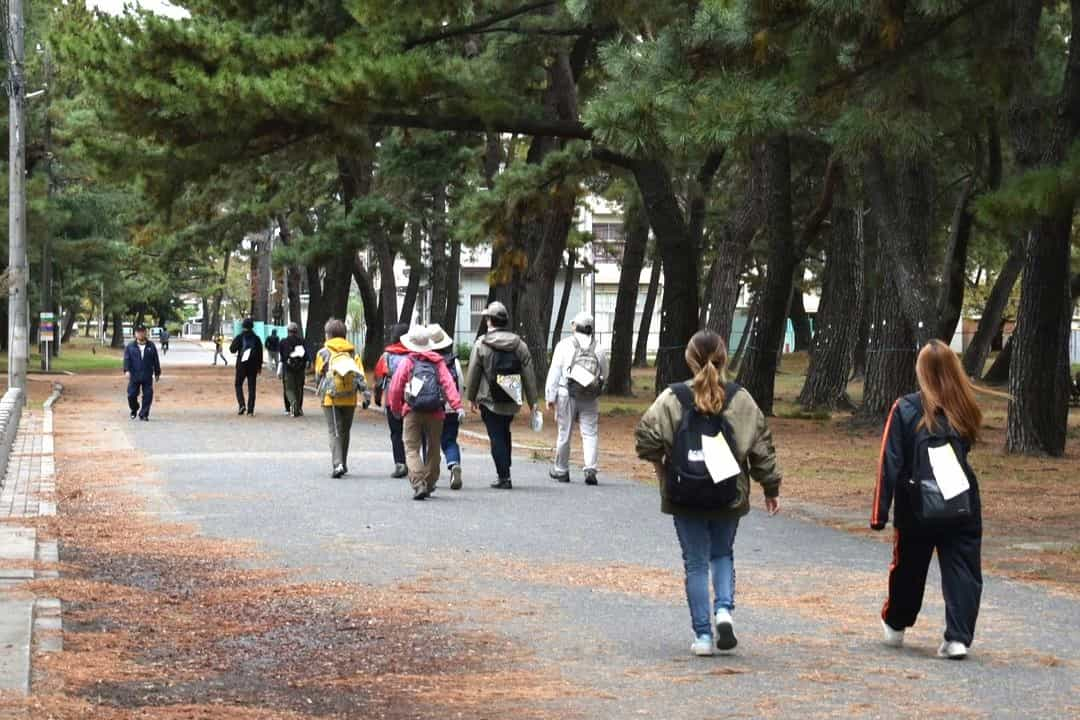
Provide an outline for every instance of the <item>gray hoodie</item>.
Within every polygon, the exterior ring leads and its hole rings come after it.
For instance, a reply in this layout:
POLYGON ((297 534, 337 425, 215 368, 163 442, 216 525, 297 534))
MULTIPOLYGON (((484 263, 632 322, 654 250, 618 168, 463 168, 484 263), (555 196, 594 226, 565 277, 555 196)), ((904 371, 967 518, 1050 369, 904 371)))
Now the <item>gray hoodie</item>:
POLYGON ((472 350, 466 380, 466 397, 468 401, 477 403, 500 415, 516 415, 519 409, 513 402, 500 402, 493 399, 489 382, 485 370, 488 365, 489 358, 495 350, 514 351, 520 361, 522 368, 522 381, 526 402, 531 407, 535 406, 537 399, 537 391, 530 353, 526 345, 519 336, 509 331, 500 329, 490 331, 478 340, 472 350))

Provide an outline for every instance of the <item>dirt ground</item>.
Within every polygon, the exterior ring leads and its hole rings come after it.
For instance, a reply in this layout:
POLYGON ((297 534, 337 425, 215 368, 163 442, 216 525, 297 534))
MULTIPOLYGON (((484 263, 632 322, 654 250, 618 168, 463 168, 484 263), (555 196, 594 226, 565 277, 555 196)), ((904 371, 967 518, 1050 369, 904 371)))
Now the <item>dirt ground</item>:
MULTIPOLYGON (((984 564, 988 570, 1020 579, 1038 581, 1080 595, 1080 410, 1073 409, 1070 415, 1068 453, 1062 458, 1011 456, 1004 452, 1007 402, 996 395, 979 394, 985 415, 983 440, 969 457, 979 477, 984 513, 984 564)), ((874 534, 868 527, 880 448, 880 429, 854 426, 849 412, 807 419, 795 402, 805 376, 805 355, 785 356, 783 370, 777 379, 776 416, 769 419, 784 479, 781 502, 785 510, 843 529, 891 541, 891 533, 874 534)), ((600 431, 602 473, 632 477, 644 482, 655 483, 651 467, 635 458, 633 432, 639 418, 651 401, 652 371, 636 371, 634 398, 604 398, 600 431)), ((547 414, 543 433, 517 432, 514 441, 536 446, 535 458, 549 457, 557 435, 551 413, 547 414)), ((574 462, 581 462, 579 437, 574 437, 574 462)), ((854 383, 850 390, 853 397, 861 397, 861 387, 854 383)), ((482 432, 482 426, 475 420, 466 426, 482 432)), ((527 423, 524 414, 518 422, 523 429, 527 423)))

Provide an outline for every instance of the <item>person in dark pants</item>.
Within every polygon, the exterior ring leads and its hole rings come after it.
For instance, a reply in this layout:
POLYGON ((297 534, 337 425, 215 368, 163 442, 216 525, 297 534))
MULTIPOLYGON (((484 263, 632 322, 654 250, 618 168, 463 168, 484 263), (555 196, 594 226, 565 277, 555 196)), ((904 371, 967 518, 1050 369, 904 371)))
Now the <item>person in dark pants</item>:
POLYGON ((486 427, 491 445, 491 453, 496 467, 497 477, 490 485, 497 489, 512 489, 511 470, 511 423, 525 402, 532 410, 538 401, 530 351, 524 341, 517 335, 507 329, 509 318, 506 306, 496 300, 483 313, 491 329, 477 341, 472 350, 466 382, 467 396, 474 412, 479 411, 486 427))
MULTIPOLYGON (((397 368, 410 351, 401 342, 401 337, 408 331, 409 326, 405 324, 397 324, 391 327, 390 341, 376 365, 374 372, 374 398, 377 406, 382 406, 385 394, 388 390, 397 368)), ((391 439, 391 447, 395 466, 391 476, 396 479, 407 476, 406 453, 403 440, 403 418, 396 416, 387 406, 385 411, 391 439)))
POLYGON ((281 341, 279 349, 280 361, 278 372, 283 381, 285 413, 294 417, 303 416, 304 385, 307 369, 311 362, 311 356, 301 335, 299 325, 291 321, 288 326, 286 338, 281 341))
POLYGON ((972 642, 981 599, 981 505, 977 480, 965 458, 978 437, 982 416, 972 385, 955 353, 945 344, 935 339, 921 349, 916 364, 919 392, 898 399, 891 410, 884 431, 871 525, 872 530, 884 530, 892 506, 895 532, 893 559, 889 574, 888 595, 881 614, 885 645, 902 647, 905 630, 915 624, 922 603, 929 565, 935 549, 938 555, 946 613, 946 631, 937 655, 950 659, 965 659, 972 642), (962 478, 951 496, 966 505, 963 515, 946 524, 926 518, 926 483, 937 489, 939 501, 945 494, 938 468, 945 475, 962 478), (949 474, 942 460, 931 459, 950 445, 959 467, 949 474))
POLYGON ((239 415, 254 415, 256 395, 256 380, 262 370, 263 360, 263 346, 261 340, 253 331, 254 324, 252 318, 245 318, 242 323, 242 332, 234 338, 230 346, 230 352, 237 355, 235 381, 235 389, 239 415), (247 385, 247 396, 246 403, 243 388, 245 381, 247 385))
POLYGON ((161 347, 162 355, 166 355, 169 349, 170 334, 166 328, 162 325, 159 336, 161 347))
POLYGON ((278 369, 279 361, 279 350, 281 341, 277 333, 277 329, 272 329, 270 336, 266 339, 265 348, 269 355, 271 366, 271 370, 276 373, 278 369))
POLYGON ((148 340, 145 326, 140 324, 135 327, 135 339, 125 349, 123 360, 123 371, 128 380, 127 394, 131 420, 138 418, 143 421, 148 421, 154 394, 153 389, 153 382, 160 378, 161 370, 157 350, 153 343, 148 340), (139 397, 140 391, 142 395, 142 403, 140 408, 139 397))
MULTIPOLYGON (((461 461, 461 452, 458 440, 461 419, 464 414, 463 409, 456 412, 447 404, 440 441, 441 450, 446 459, 447 468, 451 475, 450 490, 460 490, 463 485, 461 461)), ((446 333, 439 324, 430 324, 428 330, 432 339, 433 350, 441 355, 455 385, 458 395, 462 396, 463 384, 463 372, 453 346, 453 338, 446 333)))

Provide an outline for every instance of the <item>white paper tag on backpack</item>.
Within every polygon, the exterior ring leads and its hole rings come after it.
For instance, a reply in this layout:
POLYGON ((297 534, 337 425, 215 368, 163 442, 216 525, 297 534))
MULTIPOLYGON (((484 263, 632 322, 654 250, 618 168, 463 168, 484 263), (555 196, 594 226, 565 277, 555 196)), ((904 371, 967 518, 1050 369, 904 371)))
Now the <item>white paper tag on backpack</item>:
POLYGON ((241 362, 245 363, 249 361, 252 352, 252 348, 247 348, 243 353, 241 357, 241 362))
POLYGON ((596 376, 578 364, 571 369, 568 377, 579 385, 586 388, 590 387, 596 381, 596 376))
POLYGON ((970 488, 970 484, 951 444, 947 444, 939 447, 928 447, 928 453, 929 459, 935 478, 944 500, 949 500, 961 494, 970 488))
POLYGON ((419 377, 414 377, 409 381, 408 390, 408 394, 413 397, 417 397, 422 390, 424 385, 423 379, 419 377))
POLYGON ((742 470, 727 443, 722 433, 715 436, 702 435, 702 449, 706 466, 715 484, 741 474, 742 470))

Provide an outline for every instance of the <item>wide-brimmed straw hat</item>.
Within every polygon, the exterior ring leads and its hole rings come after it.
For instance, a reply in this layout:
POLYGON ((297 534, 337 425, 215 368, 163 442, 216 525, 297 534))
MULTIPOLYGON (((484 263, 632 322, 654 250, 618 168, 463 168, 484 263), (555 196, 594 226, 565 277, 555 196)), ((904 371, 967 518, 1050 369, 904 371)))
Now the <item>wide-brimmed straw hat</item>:
POLYGON ((434 349, 431 334, 427 328, 422 326, 417 326, 410 329, 408 333, 401 338, 401 343, 409 350, 415 352, 426 352, 434 349))
POLYGON ((448 335, 438 323, 434 323, 427 326, 427 329, 430 335, 432 344, 432 349, 437 350, 441 350, 449 347, 453 345, 453 338, 448 335))

